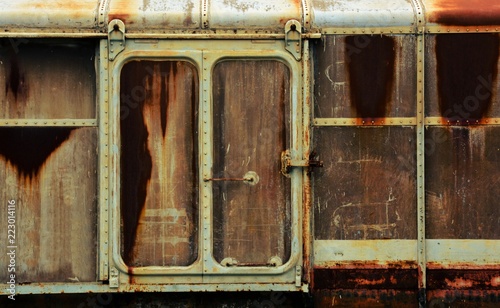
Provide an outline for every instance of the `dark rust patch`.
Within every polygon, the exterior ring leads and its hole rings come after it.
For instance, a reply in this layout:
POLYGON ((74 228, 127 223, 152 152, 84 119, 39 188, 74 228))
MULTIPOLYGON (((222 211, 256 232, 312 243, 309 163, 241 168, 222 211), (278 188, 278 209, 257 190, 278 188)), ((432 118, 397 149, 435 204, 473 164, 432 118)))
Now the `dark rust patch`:
POLYGON ((49 156, 54 152, 68 139, 75 128, 61 127, 0 127, 0 155, 17 168, 20 176, 26 176, 30 178, 37 175, 39 171, 49 156))
POLYGON ((418 307, 417 296, 416 291, 388 290, 354 289, 356 290, 313 290, 312 295, 313 301, 313 305, 306 307, 368 307, 372 308, 395 307, 418 307))
POLYGON ((136 238, 138 225, 141 214, 145 205, 148 183, 151 177, 152 167, 152 158, 148 146, 148 139, 149 133, 144 120, 143 107, 142 101, 135 102, 135 104, 124 105, 123 98, 130 96, 131 90, 138 85, 143 86, 144 75, 148 74, 144 70, 140 71, 140 65, 126 65, 123 69, 121 75, 121 80, 120 97, 122 98, 121 105, 121 112, 123 116, 120 124, 121 134, 121 205, 123 241, 123 252, 122 256, 125 263, 129 264, 133 259, 133 249, 136 238), (122 110, 127 110, 126 114, 122 110))
POLYGON ((418 286, 418 275, 416 269, 348 269, 316 269, 314 271, 314 286, 316 290, 323 289, 373 289, 416 290, 418 286))
POLYGON ((444 290, 465 289, 488 290, 500 290, 500 270, 476 270, 454 269, 427 269, 427 289, 440 289, 444 290))
POLYGON ((494 86, 497 78, 497 70, 500 42, 498 34, 446 34, 436 36, 436 50, 438 83, 439 105, 441 116, 447 121, 451 121, 455 123, 467 124, 479 121, 486 116, 491 107, 494 86))
POLYGON ((394 76, 395 66, 395 39, 387 36, 365 36, 363 47, 353 52, 349 46, 359 46, 359 41, 358 36, 347 36, 345 53, 348 60, 349 80, 352 105, 356 112, 357 117, 366 118, 380 118, 386 116, 387 106, 390 102, 394 76))
POLYGON ((496 0, 434 0, 433 7, 430 14, 429 19, 432 22, 439 23, 444 25, 467 26, 475 26, 500 25, 500 3, 496 0))

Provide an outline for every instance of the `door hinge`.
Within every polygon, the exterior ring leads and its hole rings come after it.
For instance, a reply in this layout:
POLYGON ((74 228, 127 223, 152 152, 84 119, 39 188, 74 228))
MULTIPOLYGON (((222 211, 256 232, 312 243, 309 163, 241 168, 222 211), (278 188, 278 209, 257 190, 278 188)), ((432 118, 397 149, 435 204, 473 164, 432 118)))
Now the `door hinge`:
POLYGON ((108 25, 108 38, 109 60, 113 61, 117 55, 123 51, 125 47, 125 25, 122 20, 117 19, 113 19, 108 25))
POLYGON ((285 26, 285 49, 293 55, 298 62, 301 58, 302 50, 302 27, 300 23, 296 20, 289 20, 285 26))
POLYGON ((288 177, 291 169, 294 167, 305 167, 309 168, 316 167, 323 167, 323 161, 316 160, 316 152, 312 151, 308 159, 298 160, 291 158, 290 150, 286 150, 281 153, 281 171, 283 175, 288 177))

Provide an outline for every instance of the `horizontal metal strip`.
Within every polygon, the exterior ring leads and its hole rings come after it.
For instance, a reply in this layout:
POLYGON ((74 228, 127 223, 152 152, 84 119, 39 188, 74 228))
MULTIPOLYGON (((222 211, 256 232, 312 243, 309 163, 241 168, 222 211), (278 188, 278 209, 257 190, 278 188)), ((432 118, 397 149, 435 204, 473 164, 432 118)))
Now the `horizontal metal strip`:
POLYGON ((447 119, 440 117, 426 117, 425 120, 425 125, 445 125, 456 126, 479 125, 500 125, 500 118, 486 118, 478 120, 470 120, 466 119, 454 120, 447 119))
POLYGON ((426 33, 433 34, 456 33, 491 33, 500 32, 500 27, 496 26, 476 26, 470 25, 472 26, 460 26, 456 27, 452 26, 426 26, 425 31, 426 33))
MULTIPOLYGON (((126 33, 125 37, 129 39, 142 39, 140 38, 149 39, 284 39, 286 34, 280 32, 243 30, 230 31, 220 30, 215 31, 205 30, 199 30, 197 31, 178 31, 164 32, 134 33, 126 33)), ((321 33, 304 33, 300 35, 304 39, 317 39, 321 38, 321 33)))
POLYGON ((91 32, 69 32, 52 32, 49 30, 37 32, 36 30, 24 29, 8 29, 8 33, 5 28, 3 32, 0 28, 0 38, 106 38, 108 37, 107 33, 91 32))
MULTIPOLYGON (((33 282, 28 284, 15 284, 15 292, 18 294, 48 294, 71 293, 107 293, 130 292, 173 292, 218 291, 228 291, 232 292, 239 291, 299 291, 307 292, 309 286, 303 285, 299 288, 295 287, 295 284, 263 283, 262 284, 250 283, 241 284, 235 283, 226 283, 222 282, 207 284, 187 282, 176 284, 153 284, 135 285, 121 284, 119 288, 115 289, 111 288, 108 284, 70 282, 72 283, 37 283, 33 282)), ((9 295, 9 284, 0 284, 0 295, 9 295)))
POLYGON ((27 126, 31 127, 58 126, 62 126, 77 127, 88 126, 93 127, 97 126, 97 119, 4 119, 0 121, 0 127, 10 127, 27 126))
POLYGON ((472 266, 483 266, 488 265, 500 267, 500 240, 470 240, 448 239, 428 239, 426 242, 427 260, 429 268, 443 268, 450 267, 454 268, 461 267, 462 264, 467 268, 472 268, 472 266))
MULTIPOLYGON (((411 267, 416 260, 417 252, 417 240, 314 240, 314 267, 328 267, 341 265, 346 268, 351 264, 353 268, 358 268, 361 261, 366 266, 373 265, 374 268, 393 264, 411 267)), ((468 240, 446 239, 435 240, 426 239, 426 253, 428 268, 480 268, 484 267, 493 268, 500 268, 500 240, 468 240)))
POLYGON ((337 265, 340 263, 357 263, 362 262, 368 265, 373 265, 373 267, 385 266, 391 264, 408 268, 416 267, 417 255, 417 240, 314 240, 314 267, 328 267, 337 265))
POLYGON ((323 118, 316 118, 312 121, 314 126, 387 126, 416 125, 418 120, 414 117, 388 117, 386 118, 323 118))
POLYGON ((412 34, 417 33, 417 27, 400 26, 402 27, 378 27, 374 28, 368 27, 345 28, 341 27, 331 28, 322 28, 321 30, 323 34, 349 35, 375 35, 384 34, 388 35, 399 34, 412 34))

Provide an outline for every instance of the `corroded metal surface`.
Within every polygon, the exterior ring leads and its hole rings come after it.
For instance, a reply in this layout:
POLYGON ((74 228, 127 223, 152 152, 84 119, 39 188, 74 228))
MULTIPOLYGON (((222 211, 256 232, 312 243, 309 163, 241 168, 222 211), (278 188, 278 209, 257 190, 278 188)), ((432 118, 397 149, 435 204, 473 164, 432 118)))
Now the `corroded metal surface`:
POLYGON ((115 19, 119 19, 124 22, 128 32, 143 32, 145 29, 154 30, 176 29, 174 30, 200 28, 201 16, 201 2, 196 0, 165 1, 153 0, 148 1, 136 0, 115 0, 110 2, 108 14, 108 21, 115 19))
POLYGON ((321 127, 315 130, 313 144, 325 166, 313 173, 315 228, 315 239, 412 239, 416 237, 415 137, 414 128, 387 127, 383 128, 361 128, 351 127, 337 128, 333 127, 325 128, 321 127))
MULTIPOLYGON (((2 200, 16 200, 16 238, 17 242, 16 261, 16 277, 18 283, 42 282, 58 282, 95 281, 96 232, 97 180, 97 128, 42 128, 0 127, 0 181, 2 185, 0 196, 2 200)), ((7 210, 0 212, 1 225, 6 230, 7 210)), ((8 281, 9 271, 0 271, 1 281, 8 281)), ((7 268, 7 254, 1 254, 0 263, 7 268)))
POLYGON ((426 44, 426 78, 425 82, 426 104, 426 116, 441 117, 446 124, 449 120, 452 124, 465 125, 469 124, 484 123, 489 118, 500 118, 499 98, 496 90, 499 86, 498 73, 499 62, 500 38, 499 34, 444 34, 428 36, 426 44))
POLYGON ((412 2, 408 0, 394 0, 390 1, 378 0, 355 0, 357 1, 347 0, 336 1, 328 0, 312 0, 313 22, 313 27, 323 28, 334 27, 360 28, 381 27, 394 27, 407 28, 415 26, 415 17, 412 2))
POLYGON ((495 0, 477 0, 473 1, 467 0, 421 0, 424 4, 426 12, 426 17, 430 26, 437 24, 448 26, 500 26, 500 3, 495 0))
POLYGON ((60 29, 56 32, 60 32, 64 29, 67 32, 97 32, 97 11, 98 1, 94 0, 75 1, 55 0, 51 1, 35 0, 22 0, 12 1, 2 0, 0 3, 1 12, 0 25, 0 29, 10 32, 12 31, 17 32, 39 32, 60 29))
POLYGON ((374 118, 395 117, 410 117, 415 116, 415 109, 416 75, 407 73, 416 70, 416 38, 411 36, 371 36, 367 35, 349 36, 335 36, 327 35, 325 39, 314 45, 315 71, 314 95, 315 99, 314 114, 315 118, 359 118, 359 125, 363 121, 370 121, 374 118))
POLYGON ((234 258, 242 265, 267 265, 271 257, 278 256, 284 264, 290 257, 290 213, 290 180, 282 175, 280 171, 281 152, 286 149, 289 142, 290 86, 290 72, 284 64, 276 61, 225 61, 216 65, 214 72, 214 157, 213 176, 217 178, 240 177, 252 170, 260 179, 254 186, 244 182, 218 181, 213 183, 214 207, 213 213, 214 233, 214 256, 218 262, 229 257, 234 258))
POLYGON ((0 42, 0 95, 0 119, 88 119, 95 118, 96 112, 96 90, 94 60, 95 45, 91 44, 82 44, 75 41, 40 41, 23 39, 19 42, 3 38, 0 42))
POLYGON ((122 71, 120 92, 121 104, 121 182, 122 256, 128 266, 185 266, 195 262, 198 252, 198 184, 197 167, 198 163, 197 140, 198 75, 194 66, 188 62, 178 61, 155 62, 151 61, 134 61, 125 65, 122 71))
POLYGON ((426 131, 436 138, 435 144, 429 143, 426 164, 426 199, 427 221, 427 238, 437 239, 442 238, 471 239, 500 239, 500 226, 498 219, 500 212, 496 198, 500 194, 499 187, 496 183, 499 176, 500 156, 498 152, 500 145, 500 139, 497 127, 430 127, 426 131))

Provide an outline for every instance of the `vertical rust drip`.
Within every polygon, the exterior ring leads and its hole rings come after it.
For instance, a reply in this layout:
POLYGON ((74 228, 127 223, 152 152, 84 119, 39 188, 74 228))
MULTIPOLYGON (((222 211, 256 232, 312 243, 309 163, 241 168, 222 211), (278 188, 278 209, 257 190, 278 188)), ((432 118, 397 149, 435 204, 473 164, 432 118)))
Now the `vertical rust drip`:
POLYGON ((436 36, 436 50, 438 83, 439 107, 442 117, 450 121, 462 123, 479 120, 486 116, 491 107, 494 85, 497 78, 497 71, 500 43, 499 34, 446 34, 436 36))
POLYGON ((31 178, 36 176, 50 155, 54 152, 68 139, 75 128, 61 127, 0 127, 0 155, 17 168, 19 175, 31 178))
POLYGON ((348 60, 349 80, 352 105, 356 112, 358 118, 381 118, 386 116, 387 111, 387 106, 390 102, 395 70, 395 39, 387 36, 365 36, 363 47, 357 48, 354 53, 349 46, 359 46, 359 36, 348 36, 345 38, 346 48, 345 53, 348 60))
MULTIPOLYGON (((141 101, 135 103, 137 107, 128 109, 126 116, 123 116, 120 124, 121 136, 121 208, 123 223, 123 256, 125 263, 130 263, 133 258, 132 254, 135 241, 136 241, 137 229, 141 213, 145 205, 148 183, 151 177, 152 167, 152 158, 148 148, 148 139, 149 133, 146 126, 143 113, 143 105, 141 101)), ((128 96, 132 89, 138 85, 143 86, 143 79, 146 73, 139 65, 128 65, 124 67, 121 76, 121 81, 120 96, 122 99, 128 96)), ((121 103, 122 110, 129 107, 124 105, 123 99, 121 103)))

